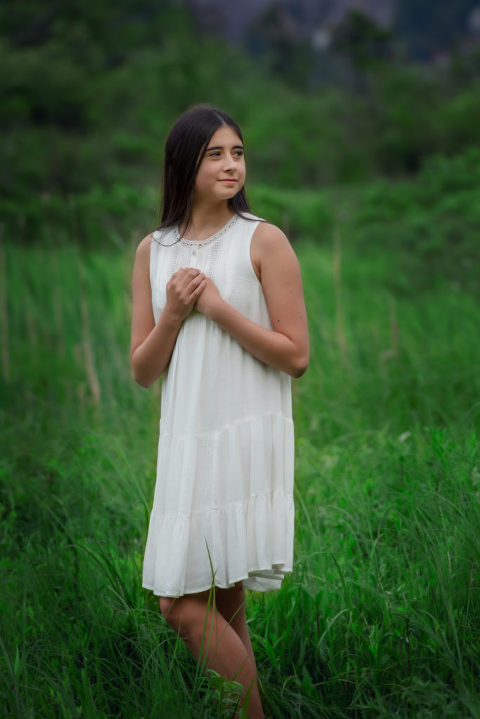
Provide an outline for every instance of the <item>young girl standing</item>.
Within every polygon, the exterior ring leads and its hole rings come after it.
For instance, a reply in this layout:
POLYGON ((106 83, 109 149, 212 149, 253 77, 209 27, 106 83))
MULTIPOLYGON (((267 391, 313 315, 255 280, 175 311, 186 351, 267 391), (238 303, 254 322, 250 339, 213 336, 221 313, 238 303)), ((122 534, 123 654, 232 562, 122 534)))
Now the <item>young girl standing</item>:
POLYGON ((216 108, 197 106, 180 117, 170 131, 165 150, 161 228, 143 239, 137 249, 132 282, 133 303, 131 345, 132 378, 146 388, 163 375, 156 486, 144 559, 143 585, 160 597, 160 611, 200 661, 223 676, 241 682, 250 693, 249 716, 256 719, 264 716, 257 686, 255 660, 246 623, 244 589, 263 591, 279 588, 284 575, 292 570, 294 519, 293 488, 293 436, 290 377, 300 377, 307 368, 309 353, 307 323, 298 261, 283 231, 250 214, 244 190, 246 168, 241 130, 231 117, 216 108))

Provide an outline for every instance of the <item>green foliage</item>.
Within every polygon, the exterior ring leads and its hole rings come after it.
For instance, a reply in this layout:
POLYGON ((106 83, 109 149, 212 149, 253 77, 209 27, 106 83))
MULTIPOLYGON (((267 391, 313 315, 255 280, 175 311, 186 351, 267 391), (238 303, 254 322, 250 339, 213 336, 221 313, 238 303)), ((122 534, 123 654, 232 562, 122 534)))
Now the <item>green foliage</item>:
POLYGON ((292 237, 301 235, 320 238, 330 232, 332 224, 332 214, 326 194, 282 190, 265 187, 254 186, 249 194, 249 200, 256 214, 274 224, 283 228, 286 233, 292 237))
POLYGON ((334 49, 342 51, 349 55, 355 66, 362 68, 378 64, 382 57, 387 57, 391 52, 390 46, 393 40, 392 32, 379 27, 366 15, 360 11, 353 9, 347 13, 345 17, 335 28, 333 34, 333 45, 334 49))
POLYGON ((415 181, 391 184, 384 181, 376 181, 359 197, 358 211, 353 217, 351 231, 361 252, 372 255, 382 246, 395 256, 397 264, 396 278, 391 279, 399 292, 408 293, 413 289, 422 290, 438 283, 443 284, 447 277, 450 281, 450 291, 456 292, 466 288, 478 295, 480 287, 477 269, 480 259, 478 239, 480 228, 480 151, 476 147, 452 159, 441 156, 433 156, 426 161, 415 181))
POLYGON ((74 4, 47 5, 40 13, 30 0, 20 0, 12 7, 0 10, 0 60, 3 70, 0 83, 2 140, 0 144, 0 209, 8 230, 24 241, 31 237, 31 222, 37 224, 52 203, 57 209, 81 206, 90 193, 100 197, 125 186, 143 196, 152 185, 159 186, 163 147, 170 124, 186 108, 201 101, 220 105, 237 117, 245 133, 250 181, 266 186, 311 191, 327 186, 356 183, 380 175, 402 179, 416 173, 428 157, 443 154, 450 157, 480 143, 480 102, 477 90, 480 54, 473 52, 455 57, 450 68, 442 70, 403 65, 393 58, 381 61, 369 46, 388 39, 362 16, 353 14, 343 29, 347 52, 357 53, 366 63, 357 86, 335 82, 300 93, 302 66, 310 62, 293 46, 294 63, 289 61, 290 85, 271 75, 267 60, 253 59, 216 39, 201 34, 184 6, 173 2, 137 4, 130 0, 114 4, 107 0, 89 6, 74 4), (373 53, 377 58, 373 65, 368 59, 373 53))

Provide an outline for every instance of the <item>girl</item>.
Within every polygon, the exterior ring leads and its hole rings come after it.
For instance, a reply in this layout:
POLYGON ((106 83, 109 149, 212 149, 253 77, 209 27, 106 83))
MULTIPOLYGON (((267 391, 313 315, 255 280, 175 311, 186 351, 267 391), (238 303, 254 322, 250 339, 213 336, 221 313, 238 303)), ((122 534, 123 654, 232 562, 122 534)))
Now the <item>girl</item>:
POLYGON ((293 434, 290 377, 300 377, 307 368, 309 353, 307 324, 299 266, 289 241, 280 229, 250 214, 244 190, 245 164, 242 134, 234 119, 216 108, 198 105, 179 118, 170 131, 165 150, 161 228, 144 238, 137 249, 132 282, 133 302, 131 348, 132 378, 146 388, 163 375, 156 487, 144 559, 143 585, 160 597, 160 611, 200 661, 228 679, 235 679, 250 691, 249 716, 253 719, 264 717, 257 685, 255 659, 246 624, 244 589, 263 591, 279 588, 285 573, 292 570, 294 512, 293 497, 293 434))

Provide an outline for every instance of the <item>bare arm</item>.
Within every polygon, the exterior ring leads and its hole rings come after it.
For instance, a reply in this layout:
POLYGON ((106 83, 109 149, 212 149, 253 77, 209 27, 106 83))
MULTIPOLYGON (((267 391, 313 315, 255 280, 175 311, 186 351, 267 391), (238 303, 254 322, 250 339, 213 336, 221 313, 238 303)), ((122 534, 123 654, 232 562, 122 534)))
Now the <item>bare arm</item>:
POLYGON ((167 284, 167 297, 166 304, 156 325, 153 314, 149 269, 151 235, 142 240, 137 249, 132 278, 132 318, 130 356, 133 379, 144 387, 150 387, 168 366, 175 343, 183 321, 193 308, 199 294, 205 286, 205 276, 194 268, 181 269, 172 276, 167 284))
POLYGON ((308 365, 309 357, 308 327, 299 265, 294 252, 286 236, 276 227, 262 222, 257 228, 252 239, 252 262, 262 285, 268 308, 272 329, 265 328, 244 316, 222 299, 215 286, 209 279, 197 303, 197 309, 205 314, 233 337, 252 355, 273 368, 284 371, 294 377, 300 377, 305 371, 308 365))

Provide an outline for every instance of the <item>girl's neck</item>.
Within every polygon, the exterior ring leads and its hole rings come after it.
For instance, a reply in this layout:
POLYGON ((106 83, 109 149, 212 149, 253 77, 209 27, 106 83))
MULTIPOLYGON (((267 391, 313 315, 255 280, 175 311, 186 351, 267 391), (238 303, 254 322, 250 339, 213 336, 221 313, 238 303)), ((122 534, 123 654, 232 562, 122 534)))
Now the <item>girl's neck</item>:
POLYGON ((219 230, 227 223, 234 213, 229 207, 227 203, 223 203, 220 205, 208 205, 194 206, 192 212, 192 216, 188 227, 185 227, 185 223, 181 222, 179 226, 179 230, 181 234, 186 233, 186 239, 191 240, 202 240, 207 238, 219 230))

